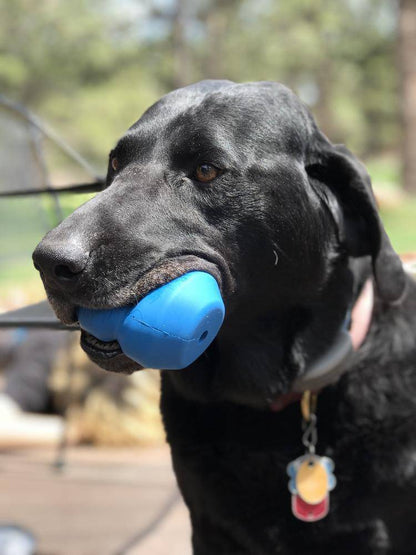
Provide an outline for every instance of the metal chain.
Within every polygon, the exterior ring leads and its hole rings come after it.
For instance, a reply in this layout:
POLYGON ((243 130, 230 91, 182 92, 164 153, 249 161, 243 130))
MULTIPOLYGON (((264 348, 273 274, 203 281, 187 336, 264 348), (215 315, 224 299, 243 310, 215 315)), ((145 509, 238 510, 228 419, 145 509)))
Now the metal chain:
POLYGON ((302 437, 302 441, 303 445, 307 448, 309 454, 315 454, 315 449, 317 442, 318 437, 317 432, 317 419, 316 414, 311 414, 309 422, 303 421, 303 429, 304 431, 302 437))
POLYGON ((316 404, 317 406, 317 394, 307 391, 303 394, 301 403, 302 419, 302 427, 303 433, 302 438, 302 442, 309 454, 315 454, 315 448, 318 440, 317 427, 316 404))

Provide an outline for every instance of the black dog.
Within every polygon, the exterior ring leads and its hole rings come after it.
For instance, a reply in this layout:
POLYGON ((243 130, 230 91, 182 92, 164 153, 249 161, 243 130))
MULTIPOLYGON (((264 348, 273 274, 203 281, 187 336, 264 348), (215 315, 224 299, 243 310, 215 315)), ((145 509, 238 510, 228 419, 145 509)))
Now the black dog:
MULTIPOLYGON (((207 81, 172 92, 155 104, 132 126, 110 154, 107 188, 48 234, 34 252, 34 261, 41 274, 50 300, 59 318, 68 324, 75 320, 75 306, 109 308, 133 303, 150 290, 190 270, 206 270, 218 280, 226 306, 226 319, 215 341, 197 361, 184 371, 163 372, 161 406, 178 482, 191 514, 194 552, 199 555, 344 554, 416 554, 416 446, 415 435, 416 413, 416 286, 406 274, 381 225, 368 176, 362 165, 343 147, 329 143, 305 108, 286 87, 273 83, 235 84, 225 81, 207 81), (295 380, 307 378, 309 370, 333 345, 368 277, 375 279, 375 300, 371 325, 362 347, 344 362, 342 378, 319 392, 317 453, 334 458, 338 483, 331 496, 331 510, 326 518, 314 524, 301 522, 291 514, 286 464, 302 454, 299 402, 288 403, 295 380)), ((88 355, 104 369, 129 373, 141 368, 122 354, 117 342, 103 343, 83 331, 81 343, 88 355)))

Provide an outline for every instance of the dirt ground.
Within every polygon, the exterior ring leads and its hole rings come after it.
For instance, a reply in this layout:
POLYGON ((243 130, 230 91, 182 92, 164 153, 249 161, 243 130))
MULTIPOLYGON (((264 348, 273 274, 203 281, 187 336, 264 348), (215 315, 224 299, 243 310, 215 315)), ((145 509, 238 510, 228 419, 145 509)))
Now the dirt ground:
POLYGON ((87 447, 69 447, 66 454, 66 464, 62 470, 56 470, 53 465, 57 452, 50 447, 0 450, 0 524, 11 523, 26 527, 37 537, 39 555, 191 555, 190 530, 188 512, 178 493, 167 447, 141 449, 135 448, 114 449, 87 447))

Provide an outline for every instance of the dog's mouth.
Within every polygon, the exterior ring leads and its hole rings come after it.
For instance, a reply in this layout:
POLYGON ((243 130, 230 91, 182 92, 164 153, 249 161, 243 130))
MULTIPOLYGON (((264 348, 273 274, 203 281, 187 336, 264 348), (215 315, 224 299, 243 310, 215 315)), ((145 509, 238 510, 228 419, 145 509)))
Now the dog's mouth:
MULTIPOLYGON (((211 274, 217 281, 222 291, 224 290, 224 270, 221 266, 221 261, 209 260, 205 257, 193 254, 167 259, 145 272, 133 286, 121 288, 110 296, 108 302, 102 303, 95 302, 93 297, 91 303, 83 302, 76 303, 80 306, 84 306, 88 308, 115 308, 135 304, 153 290, 191 271, 204 271, 211 274)), ((124 355, 117 340, 107 342, 100 340, 85 330, 81 330, 81 346, 91 360, 103 368, 109 370, 126 373, 130 373, 141 369, 142 367, 124 355)), ((72 324, 77 320, 75 304, 61 303, 53 295, 49 295, 49 299, 57 315, 64 323, 72 324)), ((226 282, 230 281, 229 276, 225 275, 226 282)))

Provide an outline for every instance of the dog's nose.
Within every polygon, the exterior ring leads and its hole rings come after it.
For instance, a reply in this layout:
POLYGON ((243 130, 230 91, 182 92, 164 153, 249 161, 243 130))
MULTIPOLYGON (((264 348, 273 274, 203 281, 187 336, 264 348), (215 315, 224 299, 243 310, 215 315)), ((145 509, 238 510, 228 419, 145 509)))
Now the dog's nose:
POLYGON ((36 248, 33 254, 33 260, 35 268, 39 271, 47 282, 53 282, 62 288, 67 288, 74 284, 79 276, 85 268, 89 257, 89 252, 85 251, 81 246, 75 243, 63 244, 57 244, 43 240, 36 248))

